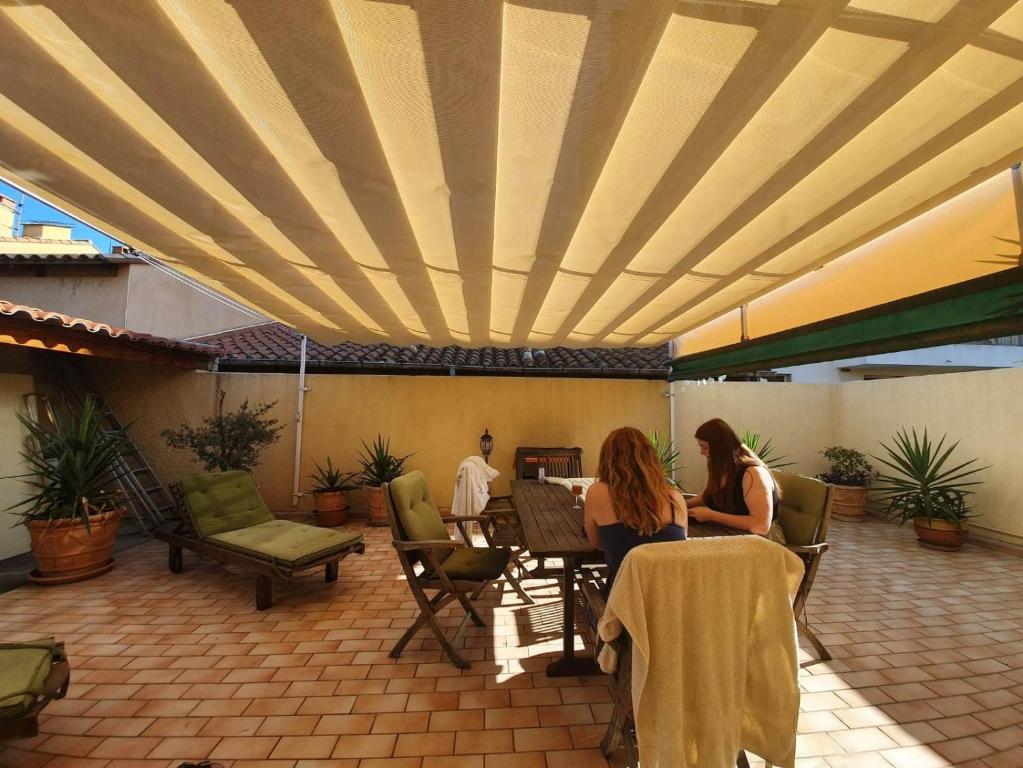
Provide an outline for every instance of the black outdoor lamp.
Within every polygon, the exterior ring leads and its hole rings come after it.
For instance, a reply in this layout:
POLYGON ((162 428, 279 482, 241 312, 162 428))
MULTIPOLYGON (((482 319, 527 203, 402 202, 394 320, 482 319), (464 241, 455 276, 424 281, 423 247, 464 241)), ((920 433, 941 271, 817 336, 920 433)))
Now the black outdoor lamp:
POLYGON ((479 443, 481 452, 486 462, 489 464, 489 457, 493 450, 493 438, 489 433, 488 429, 485 428, 485 432, 480 438, 479 443))

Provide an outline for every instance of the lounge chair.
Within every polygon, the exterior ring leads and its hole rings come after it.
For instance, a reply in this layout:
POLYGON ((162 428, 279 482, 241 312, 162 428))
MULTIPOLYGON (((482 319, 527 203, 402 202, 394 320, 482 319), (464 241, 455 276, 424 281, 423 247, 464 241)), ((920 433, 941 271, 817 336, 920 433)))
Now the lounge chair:
POLYGON ((275 518, 265 504, 251 476, 243 470, 186 476, 178 484, 182 510, 180 526, 174 531, 160 530, 154 535, 169 544, 169 567, 174 574, 183 571, 183 548, 223 563, 238 566, 256 575, 256 609, 267 610, 272 604, 272 581, 275 576, 290 582, 298 574, 320 566, 325 566, 325 582, 337 581, 339 561, 351 553, 364 553, 363 535, 317 527, 275 518))
POLYGON ((69 685, 70 671, 62 643, 48 639, 30 642, 0 643, 0 740, 30 738, 38 735, 38 715, 51 700, 65 697, 69 685))

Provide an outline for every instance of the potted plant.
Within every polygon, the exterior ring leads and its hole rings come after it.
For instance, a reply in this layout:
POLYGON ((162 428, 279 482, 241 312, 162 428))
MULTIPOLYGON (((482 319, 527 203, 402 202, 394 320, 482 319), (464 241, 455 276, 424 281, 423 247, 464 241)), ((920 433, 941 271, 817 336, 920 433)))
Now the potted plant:
POLYGON ((205 417, 198 429, 182 423, 177 430, 165 429, 161 434, 169 447, 190 450, 207 472, 237 470, 251 471, 258 463, 261 451, 280 439, 280 433, 285 427, 266 415, 276 404, 277 400, 267 403, 261 403, 251 408, 246 399, 237 410, 224 412, 225 391, 217 389, 217 413, 211 417, 205 417))
POLYGON ((742 430, 739 436, 741 442, 747 446, 769 469, 779 469, 793 465, 796 462, 786 461, 787 456, 774 456, 775 448, 770 438, 762 437, 758 431, 748 430, 742 430))
POLYGON ((125 510, 123 496, 110 488, 120 475, 119 458, 126 441, 123 431, 109 429, 106 423, 108 412, 93 395, 87 395, 80 410, 54 408, 51 425, 38 423, 19 413, 19 418, 29 433, 22 456, 30 469, 29 473, 17 476, 33 487, 34 493, 9 509, 18 511, 29 532, 32 550, 39 569, 29 576, 35 583, 60 584, 83 580, 107 572, 112 566, 115 537, 125 510))
POLYGON ((666 479, 669 485, 677 488, 681 486, 673 479, 673 474, 683 466, 678 461, 680 455, 669 435, 662 436, 655 430, 650 432, 648 436, 658 457, 666 479))
POLYGON ((362 441, 363 449, 357 459, 362 469, 360 475, 366 487, 370 513, 369 524, 375 526, 383 526, 388 524, 386 510, 382 493, 382 485, 389 482, 403 474, 405 462, 414 454, 397 457, 391 455, 389 447, 389 438, 385 440, 379 433, 371 447, 362 441))
POLYGON ((919 543, 924 547, 952 551, 959 549, 968 536, 968 519, 972 516, 966 498, 973 493, 972 487, 982 483, 972 478, 988 467, 976 467, 977 458, 960 463, 950 459, 959 441, 945 448, 946 434, 935 445, 930 441, 926 428, 920 438, 914 429, 911 436, 903 429, 892 438, 892 445, 881 444, 888 457, 873 457, 888 468, 877 476, 875 491, 886 505, 888 514, 903 523, 912 518, 919 543))
POLYGON ((839 446, 831 446, 821 452, 831 465, 829 471, 818 475, 818 479, 832 485, 832 513, 835 518, 848 521, 861 522, 865 519, 868 498, 867 489, 873 473, 873 468, 867 461, 865 455, 856 450, 839 446))
POLYGON ((331 458, 327 455, 324 467, 314 461, 315 470, 309 477, 315 482, 311 489, 315 500, 315 513, 317 524, 322 527, 334 527, 342 525, 346 521, 348 505, 343 492, 357 488, 351 481, 361 473, 357 472, 344 473, 341 469, 333 466, 331 458))

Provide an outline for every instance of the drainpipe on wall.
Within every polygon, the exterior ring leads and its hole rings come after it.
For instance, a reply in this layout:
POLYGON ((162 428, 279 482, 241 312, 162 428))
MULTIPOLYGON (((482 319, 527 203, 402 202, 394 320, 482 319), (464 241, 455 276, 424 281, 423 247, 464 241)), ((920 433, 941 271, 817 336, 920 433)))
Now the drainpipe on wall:
MULTIPOLYGON (((677 451, 675 412, 675 390, 674 383, 669 379, 667 386, 667 396, 669 403, 669 427, 670 443, 677 451)), ((669 340, 669 359, 674 359, 675 355, 675 340, 669 340)), ((676 476, 677 472, 674 468, 671 472, 673 481, 678 480, 676 476)))
POLYGON ((298 391, 297 406, 293 488, 293 506, 297 507, 301 496, 303 495, 300 491, 300 469, 302 446, 304 395, 308 389, 305 385, 305 379, 308 337, 303 334, 301 344, 298 391))

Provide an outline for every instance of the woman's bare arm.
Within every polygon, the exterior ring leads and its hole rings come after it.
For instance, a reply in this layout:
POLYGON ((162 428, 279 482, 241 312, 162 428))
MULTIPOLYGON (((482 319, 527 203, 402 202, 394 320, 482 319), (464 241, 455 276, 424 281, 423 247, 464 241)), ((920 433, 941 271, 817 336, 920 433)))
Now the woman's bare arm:
POLYGON ((735 515, 717 511, 701 506, 690 506, 689 512, 692 517, 701 522, 712 522, 759 535, 767 535, 772 522, 771 505, 771 491, 774 486, 767 469, 763 467, 754 467, 745 473, 743 480, 743 493, 750 515, 735 515))

